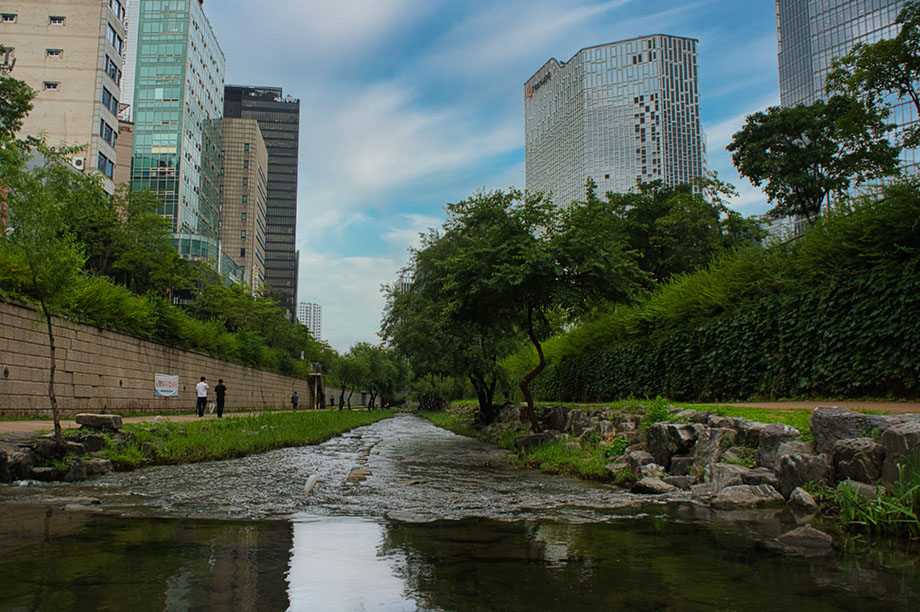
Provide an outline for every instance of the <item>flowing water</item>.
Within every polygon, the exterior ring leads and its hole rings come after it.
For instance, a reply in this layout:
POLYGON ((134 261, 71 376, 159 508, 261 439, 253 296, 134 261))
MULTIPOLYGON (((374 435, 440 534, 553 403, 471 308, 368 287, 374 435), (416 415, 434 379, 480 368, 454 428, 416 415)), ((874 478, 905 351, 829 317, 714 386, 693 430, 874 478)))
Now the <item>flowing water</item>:
POLYGON ((508 468, 505 452, 434 427, 419 418, 403 415, 355 431, 318 446, 286 449, 242 459, 120 473, 79 484, 50 483, 0 486, 0 611, 41 610, 344 610, 524 611, 529 610, 920 610, 920 560, 914 555, 885 548, 812 557, 782 553, 770 544, 774 537, 796 526, 794 517, 781 511, 767 521, 762 513, 711 513, 680 495, 651 500, 609 486, 508 468), (101 502, 88 507, 86 497, 101 502))

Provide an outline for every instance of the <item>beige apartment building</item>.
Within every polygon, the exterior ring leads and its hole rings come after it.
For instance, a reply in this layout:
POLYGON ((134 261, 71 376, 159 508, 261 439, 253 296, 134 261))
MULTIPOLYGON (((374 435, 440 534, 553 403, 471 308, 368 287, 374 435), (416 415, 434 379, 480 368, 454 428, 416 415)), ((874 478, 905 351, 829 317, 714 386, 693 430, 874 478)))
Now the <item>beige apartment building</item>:
POLYGON ((114 192, 114 178, 117 162, 116 145, 118 134, 118 117, 123 58, 126 47, 126 0, 4 0, 0 6, 0 44, 9 49, 16 62, 8 75, 28 83, 36 92, 33 110, 23 123, 22 135, 43 135, 50 146, 83 145, 84 149, 72 157, 74 167, 85 172, 97 170, 104 175, 105 189, 114 192))
POLYGON ((265 278, 265 237, 268 164, 268 152, 258 123, 255 119, 224 118, 222 122, 224 155, 221 179, 221 206, 219 235, 222 251, 243 268, 243 280, 255 290, 260 290, 265 278))

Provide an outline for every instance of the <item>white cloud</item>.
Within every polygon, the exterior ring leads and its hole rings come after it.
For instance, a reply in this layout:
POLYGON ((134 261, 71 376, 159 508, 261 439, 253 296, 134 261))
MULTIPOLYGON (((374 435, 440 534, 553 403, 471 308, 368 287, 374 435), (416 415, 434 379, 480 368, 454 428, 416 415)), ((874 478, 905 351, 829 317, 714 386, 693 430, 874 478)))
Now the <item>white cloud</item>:
POLYGON ((405 264, 388 258, 360 257, 342 257, 335 254, 315 251, 300 251, 300 300, 318 303, 323 307, 323 339, 339 352, 347 351, 355 342, 362 341, 376 343, 380 341, 375 335, 379 327, 385 301, 380 289, 381 285, 392 283, 398 277, 398 270, 405 264))

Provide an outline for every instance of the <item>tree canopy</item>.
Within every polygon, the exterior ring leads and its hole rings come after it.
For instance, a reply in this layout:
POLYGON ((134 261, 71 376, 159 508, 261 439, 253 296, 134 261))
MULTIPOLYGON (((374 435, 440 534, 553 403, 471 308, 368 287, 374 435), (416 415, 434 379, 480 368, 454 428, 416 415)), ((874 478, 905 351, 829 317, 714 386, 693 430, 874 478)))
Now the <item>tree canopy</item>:
MULTIPOLYGON (((909 101, 920 117, 920 38, 920 2, 910 1, 905 4, 895 20, 900 29, 894 38, 880 40, 873 43, 857 43, 848 54, 834 60, 833 68, 827 79, 826 85, 828 94, 840 93, 858 98, 870 106, 879 107, 891 106, 893 99, 909 101)), ((902 144, 909 149, 920 145, 920 126, 914 125, 903 133, 902 144)))
POLYGON ((762 186, 774 208, 769 213, 773 216, 799 215, 811 220, 817 216, 829 195, 846 193, 851 187, 886 176, 897 174, 899 149, 887 139, 886 134, 891 128, 885 122, 885 112, 850 96, 834 96, 828 100, 792 107, 772 107, 748 116, 742 129, 736 133, 727 148, 738 171, 756 186, 762 186))

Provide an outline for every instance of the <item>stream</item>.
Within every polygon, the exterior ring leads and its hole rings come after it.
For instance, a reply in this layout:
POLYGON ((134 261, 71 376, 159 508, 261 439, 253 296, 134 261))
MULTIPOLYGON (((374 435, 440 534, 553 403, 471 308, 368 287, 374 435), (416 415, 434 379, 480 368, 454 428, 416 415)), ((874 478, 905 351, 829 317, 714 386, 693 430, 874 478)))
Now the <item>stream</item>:
POLYGON ((0 485, 0 611, 53 610, 340 610, 344 611, 705 610, 920 610, 920 557, 889 546, 855 541, 831 555, 815 557, 785 554, 771 545, 772 539, 798 525, 784 509, 766 519, 763 512, 713 513, 680 493, 670 497, 639 496, 609 485, 508 468, 506 452, 435 427, 417 416, 399 415, 314 446, 284 449, 241 459, 116 473, 81 483, 36 483, 0 485))

